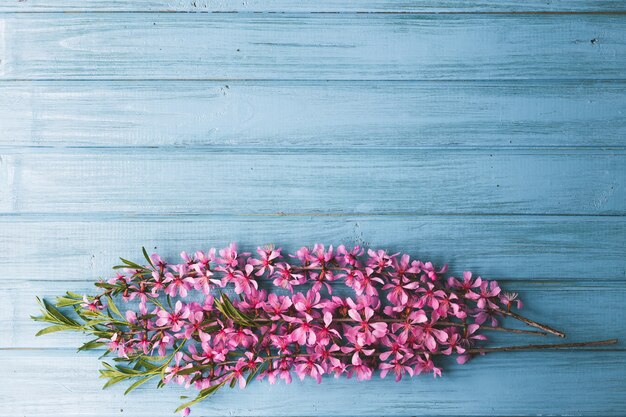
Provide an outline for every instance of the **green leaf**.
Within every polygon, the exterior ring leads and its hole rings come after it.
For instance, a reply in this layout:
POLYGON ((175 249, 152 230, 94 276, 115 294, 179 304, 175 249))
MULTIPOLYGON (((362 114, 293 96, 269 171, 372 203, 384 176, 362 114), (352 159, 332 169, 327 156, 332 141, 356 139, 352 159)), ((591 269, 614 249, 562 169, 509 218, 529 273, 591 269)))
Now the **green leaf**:
POLYGON ((41 330, 36 333, 36 336, 39 336, 55 332, 62 331, 74 331, 79 330, 75 328, 70 326, 59 324, 61 325, 55 325, 47 327, 41 330))
POLYGON ((67 296, 60 296, 56 298, 56 306, 60 308, 64 307, 77 305, 83 303, 82 296, 75 297, 71 295, 68 291, 67 296))
POLYGON ((124 395, 126 395, 136 388, 157 376, 158 375, 150 375, 145 377, 141 378, 133 383, 124 393, 124 395))
POLYGON ((224 382, 213 386, 200 391, 198 396, 192 400, 180 405, 174 412, 179 412, 186 408, 191 406, 205 399, 214 393, 224 385, 224 382))
POLYGON ((80 351, 96 349, 105 345, 105 343, 97 341, 100 339, 94 339, 85 343, 80 347, 79 346, 78 351, 80 351))
POLYGON ((120 382, 121 382, 128 378, 124 376, 120 376, 122 377, 112 377, 104 384, 102 389, 105 389, 111 386, 120 382))
POLYGON ((125 258, 120 258, 120 259, 123 263, 127 265, 127 269, 129 266, 133 269, 143 270, 147 269, 143 266, 128 260, 124 259, 125 258))
POLYGON ((145 248, 146 247, 142 247, 142 251, 144 256, 147 261, 152 267, 154 269, 156 269, 155 266, 149 256, 145 248))
POLYGON ((108 301, 108 306, 111 311, 112 311, 125 321, 125 316, 123 316, 111 297, 108 294, 106 297, 108 301))
POLYGON ((256 324, 253 319, 243 313, 236 308, 225 294, 221 294, 221 300, 215 300, 215 304, 219 311, 227 317, 231 319, 236 323, 243 326, 250 327, 255 327, 256 324))

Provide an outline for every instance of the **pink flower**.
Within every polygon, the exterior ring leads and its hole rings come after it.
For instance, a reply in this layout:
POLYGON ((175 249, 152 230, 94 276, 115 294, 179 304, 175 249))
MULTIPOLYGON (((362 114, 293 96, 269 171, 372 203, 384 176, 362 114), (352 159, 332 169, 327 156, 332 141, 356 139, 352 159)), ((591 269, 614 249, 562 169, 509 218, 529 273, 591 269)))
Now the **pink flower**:
POLYGON ((471 292, 473 288, 477 288, 481 286, 482 280, 480 276, 475 279, 472 279, 472 274, 470 271, 463 272, 463 278, 464 278, 462 282, 458 281, 455 277, 448 277, 448 285, 452 288, 460 289, 467 292, 471 292))
POLYGON ((305 320, 284 316, 284 319, 288 322, 296 325, 297 326, 290 334, 290 338, 292 342, 295 342, 303 346, 306 345, 313 346, 317 340, 317 336, 313 324, 311 323, 313 319, 309 314, 305 313, 305 320))
POLYGON ((268 379, 271 384, 275 384, 278 379, 283 379, 287 385, 292 382, 292 377, 290 371, 293 365, 293 358, 283 358, 277 360, 272 363, 274 370, 268 372, 268 379))
POLYGON ((313 309, 320 309, 324 307, 324 305, 320 303, 321 295, 317 292, 310 290, 306 293, 306 297, 303 293, 297 293, 293 296, 292 301, 295 308, 298 312, 311 314, 313 311, 313 309))
POLYGON ((89 300, 87 296, 83 294, 83 302, 81 305, 82 308, 87 309, 91 311, 96 311, 103 310, 106 306, 101 303, 100 298, 96 297, 91 300, 89 300))
POLYGON ((230 243, 228 247, 219 250, 219 257, 215 260, 220 264, 226 267, 235 268, 239 265, 239 261, 238 257, 239 255, 237 252, 237 245, 234 243, 230 243))
POLYGON ((424 323, 428 321, 428 318, 426 314, 423 310, 416 310, 409 314, 405 321, 400 323, 393 323, 391 327, 394 334, 401 330, 403 331, 399 334, 408 337, 416 334, 419 329, 418 324, 424 323))
POLYGON ((466 349, 462 346, 463 342, 461 336, 455 328, 451 328, 444 329, 448 335, 448 338, 445 344, 448 347, 440 352, 445 355, 450 355, 455 352, 459 354, 464 354, 466 349))
POLYGON ((307 376, 314 378, 318 384, 321 383, 322 375, 324 374, 324 370, 320 364, 314 361, 312 357, 298 357, 296 360, 295 371, 299 378, 302 380, 307 376))
POLYGON ((263 248, 259 247, 256 252, 260 255, 260 259, 251 259, 250 262, 253 265, 259 267, 258 271, 254 274, 257 276, 261 276, 266 272, 266 268, 272 274, 274 270, 273 262, 277 259, 281 258, 280 251, 281 253, 281 248, 276 249, 270 248, 263 248))
POLYGON ((232 381, 238 381, 239 388, 241 389, 245 388, 247 381, 244 373, 246 369, 245 368, 245 363, 242 361, 238 361, 234 367, 229 367, 228 369, 230 372, 228 379, 232 381))
POLYGON ((371 368, 365 364, 359 359, 355 361, 353 356, 352 366, 350 368, 351 371, 356 373, 357 380, 362 381, 371 379, 373 372, 371 368))
POLYGON ((118 356, 127 358, 129 353, 131 352, 127 345, 127 341, 122 338, 119 333, 114 333, 106 347, 112 352, 117 352, 118 356))
POLYGON ((412 377, 414 374, 413 367, 406 365, 406 358, 395 358, 389 363, 384 362, 379 365, 379 369, 381 369, 381 378, 385 378, 388 372, 391 371, 395 373, 395 381, 397 382, 401 380, 403 375, 407 373, 412 377))
POLYGON ((233 348, 240 346, 247 348, 258 342, 258 336, 248 328, 241 327, 231 333, 229 339, 228 344, 233 348))
POLYGON ((436 351, 438 349, 437 342, 442 343, 446 342, 448 339, 448 335, 445 331, 438 329, 434 328, 439 317, 434 311, 432 315, 430 321, 422 324, 419 328, 421 330, 419 336, 421 339, 423 344, 426 348, 432 352, 436 351))
POLYGON ((419 262, 418 264, 421 271, 425 273, 426 277, 432 281, 436 281, 438 279, 438 275, 446 272, 449 266, 445 265, 439 270, 436 270, 433 264, 430 262, 423 263, 419 262))
POLYGON ((293 286, 298 285, 304 284, 306 280, 305 280, 303 275, 295 273, 290 265, 286 263, 278 263, 275 268, 274 272, 271 277, 274 278, 273 284, 278 287, 282 288, 287 289, 293 293, 293 286))
POLYGON ((386 361, 392 356, 396 359, 400 359, 406 355, 410 355, 410 350, 407 345, 408 337, 409 333, 404 331, 398 335, 393 334, 389 334, 384 338, 382 340, 382 344, 388 348, 388 350, 380 353, 379 357, 381 361, 386 361))
POLYGON ((360 256, 365 252, 360 246, 354 246, 352 250, 347 250, 344 245, 340 245, 337 249, 337 258, 342 266, 351 265, 349 266, 359 267, 360 265, 358 258, 360 256))
POLYGON ((367 343, 374 343, 376 339, 384 337, 387 332, 388 323, 380 322, 370 322, 370 319, 374 316, 374 311, 369 307, 365 307, 363 311, 363 318, 361 315, 356 309, 350 309, 347 314, 359 325, 355 328, 364 335, 365 341, 367 343))
POLYGON ((392 266, 392 261, 390 256, 383 250, 375 251, 369 248, 367 252, 369 256, 366 264, 368 268, 375 272, 380 273, 386 268, 392 266))
POLYGON ((189 289, 194 288, 195 280, 187 275, 187 266, 183 264, 176 266, 174 270, 177 274, 175 275, 169 272, 165 273, 165 278, 163 282, 168 284, 165 290, 166 294, 170 295, 171 297, 175 297, 178 293, 182 297, 187 297, 189 289))
POLYGON ((194 283, 194 289, 202 291, 205 295, 209 295, 214 285, 222 286, 221 280, 212 278, 210 277, 214 276, 214 273, 204 266, 200 264, 196 264, 192 266, 196 272, 196 275, 194 283))
POLYGON ((439 299, 445 298, 445 293, 443 290, 439 290, 435 289, 435 285, 430 282, 426 283, 427 288, 418 288, 416 292, 424 294, 418 297, 417 308, 421 308, 425 306, 428 306, 435 310, 437 310, 439 306, 439 299))
POLYGON ((188 318, 190 314, 190 311, 187 306, 184 306, 180 300, 176 302, 174 312, 169 312, 162 309, 158 309, 157 314, 158 317, 156 321, 156 325, 160 327, 167 326, 171 326, 172 331, 177 332, 181 329, 184 323, 184 320, 188 318))
POLYGON ((370 270, 366 270, 366 274, 363 274, 360 280, 356 282, 355 287, 355 291, 358 296, 365 295, 370 297, 377 296, 378 292, 374 286, 374 282, 378 283, 383 284, 384 282, 381 278, 376 276, 373 270, 369 269, 370 270))
POLYGON ((363 354, 365 356, 370 356, 374 353, 375 349, 371 348, 366 348, 368 344, 365 339, 364 335, 361 333, 348 331, 344 334, 349 344, 341 347, 341 351, 348 354, 352 352, 352 364, 354 365, 361 364, 361 359, 360 354, 363 354))
POLYGON ((181 370, 188 369, 194 366, 190 363, 181 366, 181 361, 183 357, 183 352, 178 352, 174 355, 175 365, 173 366, 169 366, 165 368, 164 382, 166 383, 173 380, 180 385, 185 382, 185 375, 177 375, 181 370))
POLYGON ((392 258, 392 265, 393 271, 390 275, 397 278, 400 280, 404 279, 406 274, 416 274, 421 272, 420 265, 419 261, 410 261, 410 256, 407 254, 403 254, 399 262, 396 256, 392 258))
POLYGON ((228 349, 222 348, 217 348, 213 347, 210 343, 210 336, 204 333, 199 333, 202 340, 201 347, 201 351, 198 351, 195 345, 190 345, 189 348, 192 358, 202 364, 217 363, 225 361, 225 356, 228 352, 228 349))
POLYGON ((341 339, 341 335, 339 333, 336 329, 331 328, 333 318, 331 312, 325 312, 323 317, 324 321, 324 327, 318 328, 317 331, 316 337, 318 345, 325 346, 329 344, 334 338, 341 339))
POLYGON ((332 286, 328 283, 338 279, 334 275, 332 271, 328 270, 323 270, 318 273, 314 272, 309 273, 310 280, 315 282, 312 287, 311 290, 315 292, 319 292, 324 284, 329 294, 332 294, 332 286))
POLYGON ((195 254, 197 265, 202 267, 208 269, 210 265, 210 262, 215 262, 216 260, 216 250, 215 248, 211 248, 205 255, 205 253, 201 251, 197 251, 195 254))
POLYGON ((334 259, 334 252, 332 244, 329 246, 328 250, 325 250, 324 245, 320 244, 315 244, 312 252, 311 256, 316 264, 324 266, 329 263, 331 263, 334 259))
POLYGON ((424 354, 417 357, 418 362, 415 367, 414 372, 418 375, 422 373, 430 373, 432 372, 435 379, 437 376, 442 377, 441 368, 436 367, 429 354, 424 354))
POLYGON ((496 281, 483 281, 480 286, 480 292, 479 297, 477 303, 477 307, 482 309, 488 306, 495 309, 498 306, 494 303, 497 301, 496 297, 500 294, 501 290, 496 281))
POLYGON ((234 275, 235 291, 238 294, 243 294, 250 295, 253 291, 258 289, 258 284, 256 280, 251 275, 253 271, 254 267, 250 264, 246 264, 243 271, 239 270, 235 271, 234 275))
POLYGON ((386 284, 381 288, 384 290, 392 290, 387 292, 387 299, 393 304, 398 306, 402 305, 403 306, 407 304, 409 297, 407 290, 413 290, 419 287, 419 282, 416 281, 407 283, 404 284, 401 279, 397 278, 393 278, 391 282, 386 284))
POLYGON ((279 320, 283 314, 287 312, 292 305, 292 302, 290 298, 286 296, 279 296, 275 294, 271 294, 267 297, 267 301, 263 307, 264 311, 270 314, 269 318, 273 320, 279 320))
POLYGON ((504 293, 500 294, 500 302, 504 305, 508 312, 511 308, 514 303, 518 309, 522 309, 523 305, 522 301, 518 299, 518 294, 516 293, 504 293))

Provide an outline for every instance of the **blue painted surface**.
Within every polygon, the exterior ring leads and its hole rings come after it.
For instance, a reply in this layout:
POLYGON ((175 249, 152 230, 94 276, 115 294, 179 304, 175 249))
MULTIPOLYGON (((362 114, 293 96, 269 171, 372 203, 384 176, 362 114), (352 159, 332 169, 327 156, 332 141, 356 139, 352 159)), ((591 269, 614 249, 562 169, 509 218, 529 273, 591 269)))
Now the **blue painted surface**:
MULTIPOLYGON (((224 391, 194 410, 195 415, 318 416, 357 415, 561 415, 626 416, 626 316, 623 305, 626 292, 626 17, 623 2, 578 0, 543 2, 442 1, 404 2, 367 0, 359 3, 327 0, 309 4, 287 0, 237 2, 28 0, 0 2, 0 306, 0 416, 168 416, 183 392, 173 387, 159 391, 145 385, 125 398, 122 388, 100 391, 97 355, 74 353, 82 336, 54 334, 35 339, 38 326, 27 318, 36 311, 35 295, 52 297, 68 289, 86 293, 96 277, 108 275, 118 256, 136 259, 143 244, 167 255, 237 241, 245 247, 274 242, 288 249, 316 242, 359 244, 407 251, 422 258, 450 263, 453 273, 469 268, 520 292, 526 303, 526 314, 562 328, 572 341, 618 337, 621 343, 606 351, 566 351, 489 355, 462 366, 447 362, 443 379, 417 378, 397 384, 389 380, 357 381, 326 379, 319 387, 309 381, 288 386, 257 383, 242 391, 224 391)), ((495 344, 536 342, 495 335, 495 344)))

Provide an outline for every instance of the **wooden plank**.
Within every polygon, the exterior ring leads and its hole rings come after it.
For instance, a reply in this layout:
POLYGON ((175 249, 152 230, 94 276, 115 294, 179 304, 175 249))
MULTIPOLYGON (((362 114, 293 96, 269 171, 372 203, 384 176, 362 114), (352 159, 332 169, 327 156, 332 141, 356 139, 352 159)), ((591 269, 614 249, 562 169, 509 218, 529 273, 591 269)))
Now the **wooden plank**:
POLYGON ((238 241, 244 249, 252 249, 271 242, 290 251, 317 242, 336 245, 341 243, 386 248, 391 251, 405 251, 422 260, 431 260, 438 264, 449 263, 454 273, 470 270, 492 279, 550 280, 558 279, 624 282, 626 275, 626 217, 490 216, 351 216, 344 217, 282 216, 191 216, 137 217, 120 215, 112 218, 97 215, 81 216, 72 215, 54 220, 55 216, 0 216, 0 264, 4 266, 0 280, 71 280, 91 282, 98 277, 112 276, 111 267, 119 262, 119 256, 141 261, 141 245, 170 257, 177 257, 181 250, 193 251, 238 241), (31 260, 45 260, 45 266, 34 268, 31 260))
MULTIPOLYGON (((255 382, 244 390, 222 390, 194 410, 198 415, 217 416, 225 415, 240 416, 299 416, 303 414, 319 416, 376 415, 427 415, 432 416, 455 415, 539 415, 547 410, 556 415, 622 416, 626 404, 624 389, 626 382, 626 352, 606 351, 561 352, 545 352, 490 354, 462 366, 447 362, 444 377, 436 380, 426 376, 395 382, 391 379, 376 378, 366 382, 343 379, 325 378, 319 386, 312 379, 287 385, 255 382)), ((166 415, 180 403, 179 395, 190 393, 179 387, 167 387, 159 392, 148 383, 124 398, 122 386, 101 390, 102 381, 97 378, 99 365, 96 354, 78 354, 73 351, 0 351, 0 383, 3 388, 0 392, 0 401, 3 405, 0 415, 57 416, 77 415, 102 417, 123 415, 142 416, 166 415)))
POLYGON ((524 79, 624 79, 626 64, 626 34, 623 16, 599 15, 476 15, 312 14, 304 15, 262 14, 92 14, 7 14, 3 16, 5 49, 2 79, 315 79, 461 80, 524 79))
POLYGON ((132 147, 139 146, 227 146, 299 148, 444 147, 466 148, 473 147, 506 148, 533 147, 624 147, 626 135, 626 83, 620 82, 348 82, 113 82, 0 82, 0 146, 132 147))
MULTIPOLYGON (((568 341, 617 338, 623 341, 613 348, 626 348, 626 327, 622 325, 626 317, 626 313, 622 307, 626 292, 625 281, 606 282, 572 280, 564 281, 540 282, 506 280, 499 283, 505 291, 518 292, 525 305, 521 314, 552 326, 566 333, 568 341), (575 306, 576 314, 572 314, 572 306, 575 306)), ((10 280, 4 279, 3 290, 0 294, 0 332, 3 336, 0 340, 0 349, 31 348, 76 348, 89 339, 80 334, 64 333, 55 333, 39 337, 34 336, 36 332, 45 327, 42 323, 32 321, 29 317, 39 312, 35 297, 42 297, 52 300, 68 291, 73 291, 82 294, 94 294, 99 292, 92 283, 71 281, 38 281, 10 280)), ((486 332, 490 340, 490 346, 530 343, 552 343, 554 339, 534 336, 486 332)), ((333 293, 354 297, 353 291, 338 283, 333 293)), ((508 319, 503 322, 507 327, 524 328, 516 320, 508 319)), ((265 287, 271 290, 271 283, 266 283, 265 287)))
POLYGON ((5 213, 45 213, 242 214, 518 214, 623 215, 626 211, 626 154, 622 151, 504 151, 410 150, 398 149, 354 151, 316 150, 253 150, 238 148, 184 149, 77 150, 15 149, 3 153, 1 163, 5 172, 0 197, 5 213))
POLYGON ((99 11, 104 12, 129 12, 133 11, 140 12, 299 12, 336 13, 340 12, 399 13, 502 12, 616 12, 625 10, 623 2, 617 0, 607 1, 577 0, 553 0, 548 2, 540 0, 516 1, 499 1, 489 0, 475 1, 463 0, 459 1, 433 0, 416 2, 388 0, 372 0, 353 2, 334 0, 323 0, 312 3, 293 0, 249 0, 244 2, 229 0, 214 1, 204 0, 87 0, 30 0, 26 1, 5 2, 0 4, 0 11, 37 12, 56 12, 60 11, 77 12, 99 11))

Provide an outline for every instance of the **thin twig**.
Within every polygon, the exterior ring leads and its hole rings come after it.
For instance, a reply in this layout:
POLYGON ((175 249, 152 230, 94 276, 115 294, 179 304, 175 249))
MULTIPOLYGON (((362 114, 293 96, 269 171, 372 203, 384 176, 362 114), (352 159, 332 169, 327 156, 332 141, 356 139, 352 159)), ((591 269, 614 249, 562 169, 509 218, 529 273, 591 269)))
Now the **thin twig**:
MULTIPOLYGON (((525 334, 543 336, 547 336, 547 333, 539 331, 516 329, 494 326, 479 326, 480 330, 490 331, 494 331, 518 334, 525 334)), ((432 325, 463 327, 466 327, 466 324, 462 323, 446 321, 438 321, 432 325)), ((407 320, 402 319, 386 318, 378 318, 373 321, 379 322, 394 323, 403 323, 407 320)), ((347 318, 334 318, 332 322, 348 322, 357 323, 354 319, 346 317, 347 318)), ((271 322, 275 322, 275 320, 267 319, 253 319, 253 321, 262 323, 271 322)))
POLYGON ((534 321, 527 318, 516 313, 500 309, 496 309, 496 311, 507 316, 514 318, 528 325, 542 330, 562 338, 565 338, 565 333, 552 328, 548 326, 534 321))
POLYGON ((609 339, 607 340, 571 343, 555 344, 529 345, 485 348, 475 348, 466 350, 466 353, 478 353, 503 352, 518 351, 531 350, 554 349, 580 348, 585 347, 591 347, 613 345, 618 343, 618 339, 609 339))

